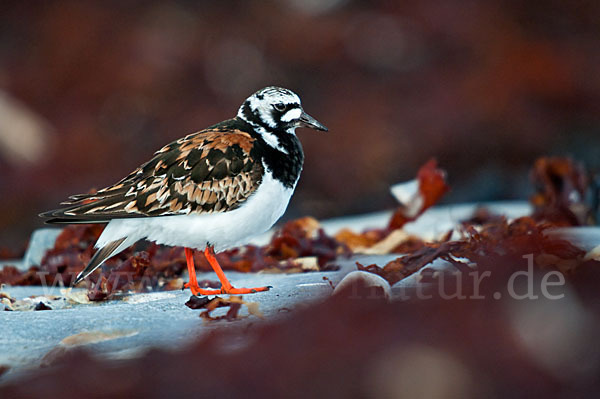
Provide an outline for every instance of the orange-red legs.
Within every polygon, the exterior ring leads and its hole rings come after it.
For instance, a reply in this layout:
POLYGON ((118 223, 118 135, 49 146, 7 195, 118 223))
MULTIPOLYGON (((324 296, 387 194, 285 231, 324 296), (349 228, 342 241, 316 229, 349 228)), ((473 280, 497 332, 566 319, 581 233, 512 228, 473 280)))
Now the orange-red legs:
POLYGON ((196 274, 193 257, 193 250, 189 248, 184 248, 190 281, 184 285, 184 288, 190 288, 190 289, 194 295, 240 294, 246 294, 267 291, 272 287, 244 288, 234 288, 226 277, 215 256, 214 250, 212 246, 207 246, 203 253, 217 275, 221 283, 221 289, 203 289, 199 287, 196 274))

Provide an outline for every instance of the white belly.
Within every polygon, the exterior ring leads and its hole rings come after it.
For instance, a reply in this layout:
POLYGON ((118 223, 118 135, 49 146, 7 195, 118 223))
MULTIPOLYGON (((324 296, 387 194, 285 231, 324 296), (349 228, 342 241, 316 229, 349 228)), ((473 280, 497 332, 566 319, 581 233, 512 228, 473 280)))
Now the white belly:
POLYGON ((95 246, 99 248, 112 241, 126 237, 126 241, 120 246, 119 251, 131 245, 142 238, 161 244, 202 249, 209 243, 214 245, 216 252, 237 246, 245 244, 254 236, 270 229, 273 225, 284 213, 295 188, 286 188, 278 181, 273 178, 271 173, 266 171, 263 181, 254 194, 249 197, 239 208, 227 212, 199 215, 183 215, 139 218, 117 219, 110 221, 95 246))

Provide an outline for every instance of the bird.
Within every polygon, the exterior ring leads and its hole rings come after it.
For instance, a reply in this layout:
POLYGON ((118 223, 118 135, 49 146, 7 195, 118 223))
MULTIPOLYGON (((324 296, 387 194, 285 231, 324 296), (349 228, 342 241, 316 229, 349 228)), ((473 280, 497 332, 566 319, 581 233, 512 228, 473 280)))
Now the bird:
POLYGON ((306 113, 297 94, 286 88, 269 86, 255 92, 244 101, 233 118, 223 121, 174 141, 155 152, 152 158, 117 183, 91 193, 73 195, 60 204, 61 208, 41 213, 48 224, 71 224, 100 223, 107 224, 95 244, 96 251, 85 268, 76 277, 73 286, 87 277, 108 259, 141 240, 184 248, 189 278, 183 288, 189 288, 193 295, 244 294, 267 291, 273 287, 235 288, 226 277, 215 256, 218 252, 245 244, 255 235, 268 231, 284 213, 298 182, 304 162, 304 153, 295 128, 304 127, 327 132, 328 128, 306 113), (202 289, 198 285, 193 256, 195 250, 201 250, 220 280, 221 289, 202 289))

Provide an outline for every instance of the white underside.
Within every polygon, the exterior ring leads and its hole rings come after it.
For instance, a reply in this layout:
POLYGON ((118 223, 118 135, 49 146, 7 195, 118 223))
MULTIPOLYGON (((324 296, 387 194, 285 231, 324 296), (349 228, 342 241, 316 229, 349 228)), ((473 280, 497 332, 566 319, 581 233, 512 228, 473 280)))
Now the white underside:
POLYGON ((202 249, 209 243, 214 246, 217 252, 233 247, 245 244, 254 236, 270 229, 273 225, 284 213, 295 188, 286 188, 278 181, 273 178, 271 173, 266 171, 261 184, 253 195, 248 198, 239 208, 227 212, 199 215, 186 215, 117 219, 111 220, 96 243, 96 247, 100 248, 111 242, 126 237, 126 239, 112 254, 118 253, 141 239, 145 239, 161 244, 202 249))

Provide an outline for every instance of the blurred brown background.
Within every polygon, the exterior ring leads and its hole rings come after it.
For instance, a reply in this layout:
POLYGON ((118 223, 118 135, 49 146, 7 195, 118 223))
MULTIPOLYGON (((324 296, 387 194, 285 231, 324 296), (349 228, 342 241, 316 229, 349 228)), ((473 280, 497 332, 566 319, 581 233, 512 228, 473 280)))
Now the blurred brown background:
POLYGON ((43 223, 35 216, 72 194, 113 183, 148 159, 161 145, 234 115, 240 103, 255 90, 267 85, 283 85, 299 93, 308 112, 330 128, 329 134, 298 131, 306 152, 305 171, 285 218, 308 214, 323 218, 382 209, 393 205, 387 186, 414 176, 417 167, 434 155, 448 172, 453 189, 446 202, 523 198, 528 195, 527 171, 537 155, 570 154, 594 168, 600 164, 600 1, 472 1, 456 0, 400 1, 304 0, 256 1, 71 1, 1 1, 0 11, 0 246, 19 251, 32 230, 43 223))

